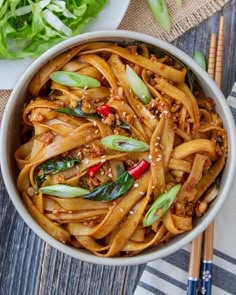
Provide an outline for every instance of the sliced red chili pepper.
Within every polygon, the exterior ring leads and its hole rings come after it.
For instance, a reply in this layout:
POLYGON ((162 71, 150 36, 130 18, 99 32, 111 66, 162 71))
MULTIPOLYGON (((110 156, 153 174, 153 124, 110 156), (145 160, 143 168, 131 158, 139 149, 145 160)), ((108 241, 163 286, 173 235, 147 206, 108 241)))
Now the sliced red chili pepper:
POLYGON ((99 170, 103 165, 105 163, 103 162, 100 163, 92 167, 87 170, 87 175, 93 177, 99 170))
POLYGON ((129 175, 136 180, 149 168, 149 162, 148 164, 145 160, 141 160, 138 164, 128 170, 129 175))
POLYGON ((97 113, 98 113, 104 117, 105 118, 107 118, 109 114, 112 114, 112 110, 111 109, 107 104, 104 104, 97 107, 97 113))

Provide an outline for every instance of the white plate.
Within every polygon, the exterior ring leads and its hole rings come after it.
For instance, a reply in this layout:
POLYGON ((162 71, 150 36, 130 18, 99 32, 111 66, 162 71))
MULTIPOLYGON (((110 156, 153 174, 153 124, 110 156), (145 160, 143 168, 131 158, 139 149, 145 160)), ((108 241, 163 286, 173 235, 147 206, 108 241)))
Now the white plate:
MULTIPOLYGON (((121 21, 124 16, 130 2, 130 0, 124 0, 120 1, 114 0, 109 0, 108 3, 98 16, 97 18, 92 21, 84 28, 83 32, 88 32, 104 30, 115 30, 119 25, 121 21)), ((33 60, 29 58, 18 60, 0 60, 0 89, 13 89, 15 85, 19 78, 33 61, 33 60)))

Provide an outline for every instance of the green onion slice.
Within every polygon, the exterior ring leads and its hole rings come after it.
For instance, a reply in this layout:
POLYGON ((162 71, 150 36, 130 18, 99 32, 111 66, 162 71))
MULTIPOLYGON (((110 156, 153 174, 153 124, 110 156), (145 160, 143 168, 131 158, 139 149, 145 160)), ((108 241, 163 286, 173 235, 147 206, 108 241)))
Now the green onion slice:
POLYGON ((82 196, 87 194, 91 192, 90 191, 86 189, 79 187, 74 187, 66 185, 60 184, 56 184, 58 185, 54 185, 42 187, 39 190, 39 191, 45 194, 52 195, 57 197, 66 198, 72 198, 82 196))
POLYGON ((164 193, 160 195, 152 205, 146 214, 144 219, 143 221, 143 225, 145 226, 149 226, 151 225, 163 216, 167 211, 173 202, 179 191, 182 185, 178 184, 176 185, 167 191, 167 193, 164 193))
POLYGON ((194 56, 194 60, 205 70, 206 70, 206 63, 205 59, 203 55, 200 51, 196 51, 198 52, 195 52, 194 56))
POLYGON ((62 85, 75 87, 86 88, 95 88, 100 87, 101 83, 97 80, 89 76, 84 75, 71 72, 61 71, 56 71, 58 72, 53 72, 50 76, 51 79, 55 82, 62 85))
POLYGON ((130 138, 125 136, 119 135, 113 135, 105 137, 104 137, 101 141, 104 146, 110 149, 125 152, 141 152, 148 151, 149 149, 149 145, 141 141, 130 138))
POLYGON ((148 89, 148 88, 142 80, 132 69, 128 64, 126 67, 126 73, 127 79, 131 87, 131 88, 135 94, 139 99, 141 101, 145 104, 147 104, 151 101, 152 97, 148 89))
POLYGON ((150 7, 150 8, 155 19, 163 29, 170 33, 171 29, 171 25, 170 18, 166 4, 164 0, 148 0, 150 7))

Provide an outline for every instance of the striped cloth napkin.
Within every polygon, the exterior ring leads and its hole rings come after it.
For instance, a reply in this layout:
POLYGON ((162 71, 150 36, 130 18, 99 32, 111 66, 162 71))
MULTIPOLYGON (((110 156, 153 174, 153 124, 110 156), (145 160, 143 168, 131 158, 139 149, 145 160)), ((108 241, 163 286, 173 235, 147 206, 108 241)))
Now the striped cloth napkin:
MULTIPOLYGON (((235 195, 236 189, 236 180, 232 186, 227 200, 217 216, 215 222, 215 230, 213 268, 213 273, 212 278, 213 282, 212 291, 212 295, 227 295, 231 294, 236 295, 236 213, 236 199, 235 195)), ((147 264, 134 293, 134 295, 182 295, 186 294, 186 290, 188 277, 188 268, 190 253, 190 247, 188 245, 177 252, 160 260, 153 261, 147 264)), ((235 108, 235 109, 231 109, 236 123, 236 83, 235 84, 231 93, 227 100, 231 106, 235 108)), ((204 291, 200 290, 200 294, 204 295, 204 291)))

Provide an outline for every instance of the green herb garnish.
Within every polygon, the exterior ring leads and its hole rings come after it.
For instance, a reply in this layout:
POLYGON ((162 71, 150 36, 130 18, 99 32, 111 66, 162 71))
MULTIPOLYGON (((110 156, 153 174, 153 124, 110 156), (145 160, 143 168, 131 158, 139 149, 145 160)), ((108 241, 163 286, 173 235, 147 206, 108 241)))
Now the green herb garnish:
POLYGON ((162 217, 167 211, 170 207, 177 195, 181 187, 181 185, 179 184, 177 185, 176 185, 170 189, 165 193, 161 194, 155 201, 147 212, 143 221, 143 225, 145 226, 149 226, 151 225, 162 217))
POLYGON ((45 180, 48 175, 52 175, 68 169, 73 167, 76 164, 80 162, 80 160, 74 159, 50 159, 39 165, 36 169, 40 171, 40 174, 37 174, 35 177, 35 191, 37 194, 40 186, 45 180))
POLYGON ((135 139, 120 135, 109 135, 111 136, 107 136, 102 139, 101 142, 104 146, 110 149, 125 152, 141 152, 148 151, 149 149, 149 145, 141 141, 135 139))
POLYGON ((84 75, 71 72, 61 71, 56 71, 58 72, 53 72, 50 76, 51 79, 55 82, 62 85, 67 86, 85 88, 96 88, 101 86, 101 84, 99 81, 92 77, 84 75))

